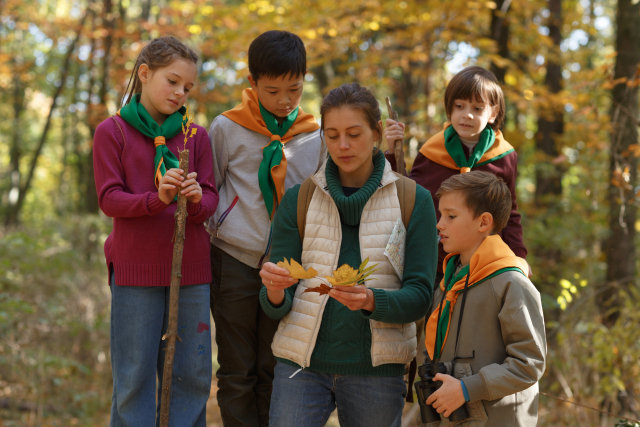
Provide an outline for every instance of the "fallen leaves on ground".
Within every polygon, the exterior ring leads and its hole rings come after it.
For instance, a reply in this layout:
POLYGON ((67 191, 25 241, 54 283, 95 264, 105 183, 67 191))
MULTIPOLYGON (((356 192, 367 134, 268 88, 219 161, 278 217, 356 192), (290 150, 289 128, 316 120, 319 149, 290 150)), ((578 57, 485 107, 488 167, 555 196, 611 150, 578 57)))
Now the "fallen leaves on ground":
POLYGON ((284 260, 277 263, 278 267, 285 269, 289 272, 292 278, 299 279, 309 279, 317 276, 317 271, 311 267, 306 271, 299 263, 292 258, 290 262, 285 258, 284 260))

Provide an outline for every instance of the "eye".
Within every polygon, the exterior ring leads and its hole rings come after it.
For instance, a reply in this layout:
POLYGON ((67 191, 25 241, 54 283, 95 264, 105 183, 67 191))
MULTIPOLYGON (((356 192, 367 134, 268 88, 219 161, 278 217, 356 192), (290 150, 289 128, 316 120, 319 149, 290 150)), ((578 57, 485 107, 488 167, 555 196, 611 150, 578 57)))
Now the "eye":
POLYGON ((270 92, 268 91, 269 94, 275 95, 277 92, 270 92))
POLYGON ((334 136, 328 136, 329 139, 334 140, 338 138, 338 136, 336 135, 334 136))
POLYGON ((348 135, 352 138, 356 138, 360 136, 360 134, 350 134, 348 135))
POLYGON ((455 104, 455 107, 458 108, 462 108, 462 105, 460 104, 455 104))
POLYGON ((451 215, 447 216, 450 218, 448 219, 453 219, 457 216, 451 215))
POLYGON ((176 84, 176 81, 169 79, 168 80, 170 83, 171 84, 173 85, 176 84))
POLYGON ((298 88, 294 89, 292 89, 291 92, 297 92, 298 90, 298 88))
POLYGON ((189 93, 190 91, 191 90, 186 88, 184 89, 185 93, 189 93))

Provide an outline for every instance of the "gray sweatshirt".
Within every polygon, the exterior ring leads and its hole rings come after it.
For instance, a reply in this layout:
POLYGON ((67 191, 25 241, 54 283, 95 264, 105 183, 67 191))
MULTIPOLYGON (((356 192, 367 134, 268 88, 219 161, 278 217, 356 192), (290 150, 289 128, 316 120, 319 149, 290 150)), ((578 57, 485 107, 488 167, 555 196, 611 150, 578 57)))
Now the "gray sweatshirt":
MULTIPOLYGON (((216 213, 208 220, 207 229, 211 235, 211 243, 248 266, 258 268, 260 259, 267 249, 271 224, 258 183, 258 169, 263 157, 262 148, 270 143, 270 138, 266 136, 245 128, 221 114, 212 122, 209 132, 214 160, 213 164, 216 184, 220 198, 216 213), (230 206, 236 196, 240 197, 237 203, 229 213, 220 227, 215 227, 221 216, 230 206)), ((284 151, 287 161, 287 173, 285 183, 285 190, 301 183, 307 178, 316 172, 326 159, 327 154, 326 147, 318 131, 296 135, 284 145, 284 151)), ((267 255, 263 262, 269 260, 267 255)))

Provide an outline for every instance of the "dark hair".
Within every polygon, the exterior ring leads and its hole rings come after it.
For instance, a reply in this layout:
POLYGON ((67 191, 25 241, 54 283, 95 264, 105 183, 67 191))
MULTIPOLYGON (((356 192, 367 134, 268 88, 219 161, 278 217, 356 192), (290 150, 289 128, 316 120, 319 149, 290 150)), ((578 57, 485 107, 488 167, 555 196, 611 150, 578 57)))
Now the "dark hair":
POLYGON ((141 51, 137 59, 122 101, 126 100, 125 105, 129 103, 134 95, 141 92, 142 85, 138 76, 138 72, 140 65, 145 64, 152 70, 156 70, 168 66, 175 60, 180 58, 197 64, 199 59, 198 55, 192 50, 175 37, 169 36, 154 39, 145 46, 141 51))
POLYGON ((288 75, 292 77, 304 76, 306 72, 306 52, 304 44, 298 35, 285 31, 272 30, 263 33, 254 40, 250 45, 248 53, 248 65, 250 73, 256 81, 261 77, 284 77, 288 75))
POLYGON ((498 106, 498 111, 495 121, 490 125, 494 130, 498 130, 502 127, 505 117, 505 106, 504 95, 497 79, 493 73, 478 66, 472 66, 464 69, 455 75, 448 84, 446 88, 444 97, 445 109, 447 116, 450 120, 455 100, 459 99, 463 100, 483 102, 493 107, 498 106))
POLYGON ((486 212, 492 215, 494 223, 492 234, 497 234, 506 226, 509 219, 512 205, 511 194, 507 185, 502 179, 488 172, 482 171, 473 171, 452 176, 443 182, 436 193, 436 197, 439 199, 445 194, 453 192, 461 192, 464 196, 467 207, 471 210, 475 218, 486 212))
POLYGON ((375 154, 378 150, 382 135, 382 129, 380 124, 381 116, 379 105, 377 100, 372 92, 366 88, 361 86, 357 83, 351 83, 349 84, 344 84, 339 87, 332 90, 325 96, 320 107, 322 133, 324 133, 325 115, 331 110, 342 107, 347 107, 359 110, 362 112, 369 126, 373 132, 378 134, 378 140, 374 149, 375 154))

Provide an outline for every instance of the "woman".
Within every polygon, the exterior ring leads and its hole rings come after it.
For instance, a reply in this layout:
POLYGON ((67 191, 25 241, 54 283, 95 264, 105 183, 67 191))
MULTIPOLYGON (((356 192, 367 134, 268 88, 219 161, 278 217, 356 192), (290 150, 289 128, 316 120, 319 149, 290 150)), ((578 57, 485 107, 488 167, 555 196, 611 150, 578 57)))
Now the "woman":
POLYGON ((430 192, 416 185, 414 207, 407 227, 404 268, 400 278, 383 252, 402 212, 398 196, 399 180, 406 179, 392 172, 391 167, 377 147, 382 134, 379 106, 373 94, 354 82, 330 91, 321 104, 322 130, 330 157, 311 179, 313 192, 306 215, 302 243, 298 223, 298 197, 300 185, 287 191, 279 207, 274 224, 271 260, 276 262, 292 258, 300 261, 305 270, 312 266, 322 276, 329 276, 341 265, 346 264, 357 270, 366 257, 379 268, 363 285, 333 287, 328 295, 304 291, 319 286, 327 280, 316 278, 299 281, 290 277, 289 272, 270 262, 264 264, 260 273, 264 284, 260 297, 262 307, 270 317, 281 321, 272 346, 277 361, 270 412, 270 424, 278 427, 323 425, 337 406, 341 426, 400 426, 406 388, 403 379, 405 365, 416 355, 415 321, 424 317, 431 303, 431 291, 436 270, 437 247, 435 214, 430 192))

